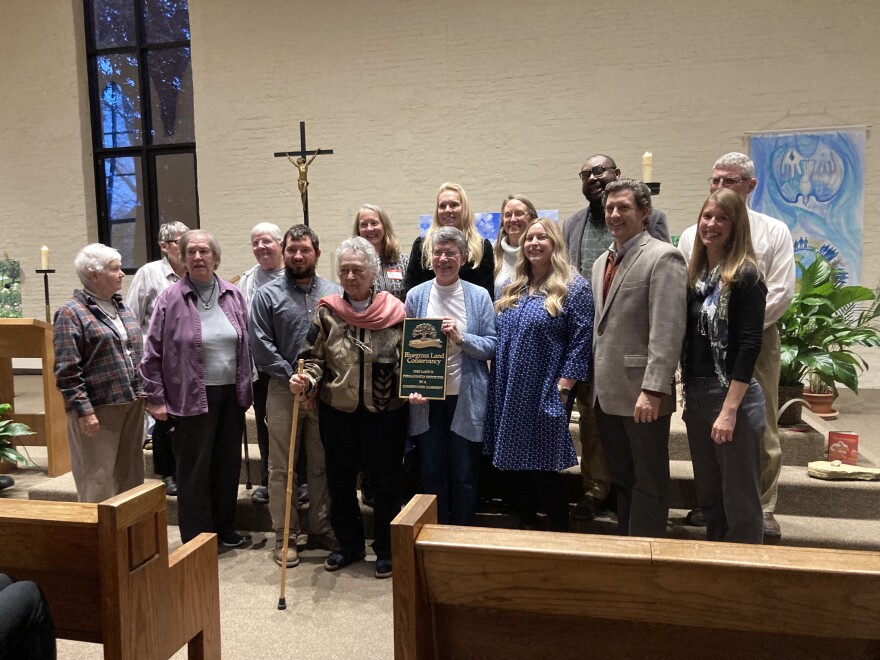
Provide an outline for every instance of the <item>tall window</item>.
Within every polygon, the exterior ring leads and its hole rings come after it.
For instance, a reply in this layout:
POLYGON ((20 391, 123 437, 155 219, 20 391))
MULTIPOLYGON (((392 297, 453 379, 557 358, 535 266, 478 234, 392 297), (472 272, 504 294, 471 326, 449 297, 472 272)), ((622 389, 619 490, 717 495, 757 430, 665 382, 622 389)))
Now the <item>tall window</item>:
POLYGON ((193 228, 198 226, 198 213, 188 0, 84 0, 99 239, 120 251, 125 269, 131 271, 160 256, 157 240, 159 225, 178 220, 193 228))

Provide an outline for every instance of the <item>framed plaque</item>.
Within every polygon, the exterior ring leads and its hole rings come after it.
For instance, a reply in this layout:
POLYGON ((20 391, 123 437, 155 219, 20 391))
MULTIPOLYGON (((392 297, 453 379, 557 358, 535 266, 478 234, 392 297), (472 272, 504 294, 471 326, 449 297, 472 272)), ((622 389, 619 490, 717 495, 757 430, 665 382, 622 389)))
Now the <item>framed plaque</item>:
POLYGON ((408 318, 404 320, 401 359, 399 396, 405 398, 412 393, 420 393, 424 398, 441 400, 446 398, 446 365, 448 338, 441 331, 442 319, 408 318))

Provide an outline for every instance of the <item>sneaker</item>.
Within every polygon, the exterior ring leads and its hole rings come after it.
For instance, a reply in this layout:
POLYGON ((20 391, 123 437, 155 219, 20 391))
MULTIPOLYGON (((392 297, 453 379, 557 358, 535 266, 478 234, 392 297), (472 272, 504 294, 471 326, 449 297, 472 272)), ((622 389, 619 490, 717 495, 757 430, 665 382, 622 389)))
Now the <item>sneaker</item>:
MULTIPOLYGON (((295 546, 289 543, 286 553, 286 568, 292 568, 297 566, 300 564, 300 560, 298 552, 295 546)), ((272 553, 273 560, 280 566, 282 565, 282 555, 284 551, 283 546, 277 546, 272 553)))
POLYGON ((242 535, 233 530, 218 534, 218 540, 221 545, 228 548, 233 548, 241 546, 252 538, 248 535, 242 535))
POLYGON ((268 504, 269 500, 269 494, 267 486, 259 486, 255 488, 251 496, 253 502, 259 504, 268 504))
POLYGON ((375 572, 375 578, 380 579, 388 578, 392 577, 392 563, 390 559, 381 559, 376 561, 375 572))

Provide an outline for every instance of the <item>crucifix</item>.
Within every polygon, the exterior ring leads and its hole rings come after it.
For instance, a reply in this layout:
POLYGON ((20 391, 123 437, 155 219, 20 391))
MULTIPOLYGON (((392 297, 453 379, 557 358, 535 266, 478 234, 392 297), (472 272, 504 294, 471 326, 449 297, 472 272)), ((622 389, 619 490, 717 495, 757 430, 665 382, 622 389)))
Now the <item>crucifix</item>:
POLYGON ((318 149, 310 151, 306 149, 305 121, 299 122, 300 134, 300 149, 296 151, 280 152, 275 152, 274 157, 286 157, 293 165, 297 167, 299 174, 297 181, 303 208, 304 225, 309 226, 308 187, 309 183, 308 178, 308 169, 311 164, 318 155, 329 155, 334 153, 333 150, 318 149), (295 160, 292 156, 296 156, 295 160))

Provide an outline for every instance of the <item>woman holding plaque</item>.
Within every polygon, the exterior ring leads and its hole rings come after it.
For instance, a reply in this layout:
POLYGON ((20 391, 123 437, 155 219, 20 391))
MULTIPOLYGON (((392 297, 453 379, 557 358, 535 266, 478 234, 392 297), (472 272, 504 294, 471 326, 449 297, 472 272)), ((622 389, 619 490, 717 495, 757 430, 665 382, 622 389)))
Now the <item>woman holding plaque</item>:
POLYGON ((590 284, 572 269, 567 260, 565 243, 557 223, 547 219, 536 219, 529 224, 523 237, 514 277, 503 289, 495 306, 498 313, 496 321, 498 348, 491 373, 484 450, 496 467, 509 472, 522 527, 535 528, 539 501, 548 516, 552 531, 568 530, 568 503, 560 471, 578 464, 568 426, 575 382, 588 380, 592 356, 593 300, 590 284))
POLYGON ((495 318, 491 300, 483 288, 460 279, 459 271, 467 259, 467 242, 462 232, 452 227, 441 227, 431 235, 433 280, 417 286, 407 293, 406 317, 425 318, 442 318, 441 330, 447 339, 446 378, 445 399, 428 401, 419 393, 410 394, 410 430, 419 449, 423 492, 438 495, 438 521, 442 524, 473 525, 478 497, 478 481, 489 378, 487 361, 494 357, 496 346, 495 318))
POLYGON ((365 557, 365 537, 356 491, 358 470, 362 467, 374 490, 374 550, 377 557, 375 576, 383 579, 392 576, 390 523, 401 507, 399 493, 403 452, 407 429, 407 401, 398 397, 402 325, 405 317, 404 303, 385 291, 375 291, 373 285, 380 266, 379 256, 368 240, 360 236, 344 240, 336 252, 338 276, 345 293, 322 297, 300 357, 305 359, 305 374, 291 376, 290 389, 295 394, 308 393, 318 388, 320 431, 324 445, 332 527, 339 544, 339 550, 330 554, 323 567, 328 571, 335 571, 365 557))
POLYGON ((409 259, 405 283, 407 290, 433 278, 431 239, 433 233, 443 226, 454 227, 463 233, 468 246, 468 261, 461 266, 460 273, 461 279, 485 288, 491 297, 494 293, 494 258, 490 241, 479 234, 464 190, 456 183, 447 182, 443 184, 438 191, 432 223, 424 238, 420 237, 414 241, 409 259))
POLYGON ((383 209, 373 204, 364 204, 357 212, 352 236, 360 236, 368 240, 372 244, 380 259, 380 265, 374 284, 374 290, 379 291, 387 291, 402 301, 405 300, 406 291, 404 280, 409 261, 408 255, 401 253, 400 246, 389 217, 383 209))

